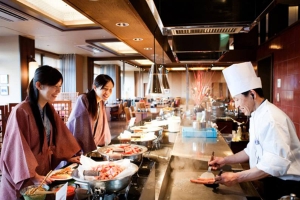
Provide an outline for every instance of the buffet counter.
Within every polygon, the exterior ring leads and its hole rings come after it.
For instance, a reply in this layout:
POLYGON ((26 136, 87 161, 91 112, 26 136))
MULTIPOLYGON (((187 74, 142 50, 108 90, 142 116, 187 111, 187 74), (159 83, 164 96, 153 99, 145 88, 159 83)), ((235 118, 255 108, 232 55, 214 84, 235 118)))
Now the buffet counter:
MULTIPOLYGON (((260 199, 258 194, 251 183, 243 183, 230 187, 221 185, 216 189, 211 188, 201 184, 190 183, 190 179, 194 179, 198 177, 208 169, 207 163, 210 158, 213 151, 215 152, 215 156, 225 156, 230 155, 233 153, 222 136, 218 134, 217 138, 183 138, 181 132, 175 133, 165 132, 162 141, 162 149, 151 151, 148 155, 151 159, 156 160, 155 177, 155 199, 158 200, 169 199, 174 200, 195 199, 201 197, 201 199, 242 199, 260 199)), ((244 170, 239 163, 235 165, 227 166, 223 166, 223 171, 237 171, 244 170)), ((216 175, 218 171, 212 172, 216 175)))

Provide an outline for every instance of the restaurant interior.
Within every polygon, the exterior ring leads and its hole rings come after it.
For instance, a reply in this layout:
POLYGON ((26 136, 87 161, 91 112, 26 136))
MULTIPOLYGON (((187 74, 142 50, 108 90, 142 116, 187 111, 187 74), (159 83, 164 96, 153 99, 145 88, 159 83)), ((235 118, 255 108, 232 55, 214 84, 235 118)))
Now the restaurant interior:
MULTIPOLYGON (((129 130, 133 133, 146 132, 147 128, 154 138, 151 142, 131 141, 131 144, 146 146, 142 161, 133 161, 139 166, 138 173, 133 175, 130 185, 118 190, 111 190, 106 184, 107 192, 96 194, 93 198, 118 199, 191 199, 196 195, 202 195, 204 199, 220 199, 220 195, 227 195, 229 199, 260 199, 260 183, 255 181, 235 186, 227 190, 220 186, 219 192, 212 192, 210 187, 189 186, 189 179, 203 171, 213 151, 219 156, 226 156, 244 149, 248 142, 249 119, 235 107, 221 71, 232 64, 250 61, 261 79, 265 97, 282 110, 292 119, 300 139, 300 109, 299 105, 300 93, 300 17, 299 0, 205 0, 201 1, 185 0, 54 0, 50 1, 42 0, 0 0, 0 150, 2 145, 7 120, 12 108, 25 99, 27 87, 37 66, 48 65, 55 67, 63 74, 64 80, 62 90, 53 105, 62 120, 66 123, 78 96, 90 89, 97 74, 106 74, 112 77, 115 83, 112 94, 105 104, 105 108, 112 136, 112 146, 122 142, 122 134, 129 130), (194 138, 190 136, 182 136, 186 127, 209 128, 218 132, 208 132, 214 136, 194 138), (184 195, 180 193, 188 188, 184 195), (201 166, 196 170, 195 165, 201 166)), ((249 169, 249 163, 241 163, 224 170, 238 171, 249 169)), ((104 155, 96 151, 88 155, 96 161, 103 160, 104 155)))

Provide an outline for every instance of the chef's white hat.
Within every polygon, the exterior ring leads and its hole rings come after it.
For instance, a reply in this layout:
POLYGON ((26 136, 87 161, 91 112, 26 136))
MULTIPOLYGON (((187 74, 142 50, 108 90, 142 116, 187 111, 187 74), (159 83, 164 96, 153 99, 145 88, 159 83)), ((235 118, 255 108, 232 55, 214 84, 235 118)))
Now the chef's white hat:
POLYGON ((222 71, 226 81, 228 87, 232 97, 233 97, 244 92, 251 90, 251 89, 262 88, 261 79, 257 77, 251 62, 245 62, 238 64, 234 64, 226 68, 222 71))

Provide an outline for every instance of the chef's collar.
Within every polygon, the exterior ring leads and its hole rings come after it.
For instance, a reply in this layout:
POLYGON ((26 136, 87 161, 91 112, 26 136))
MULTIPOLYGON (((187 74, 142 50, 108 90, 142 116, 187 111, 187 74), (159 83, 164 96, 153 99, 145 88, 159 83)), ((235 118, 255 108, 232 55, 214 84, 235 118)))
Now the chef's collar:
POLYGON ((262 106, 266 101, 266 97, 260 104, 257 108, 256 110, 251 113, 251 118, 253 115, 253 118, 256 112, 261 110, 262 108, 263 110, 263 106, 262 106))

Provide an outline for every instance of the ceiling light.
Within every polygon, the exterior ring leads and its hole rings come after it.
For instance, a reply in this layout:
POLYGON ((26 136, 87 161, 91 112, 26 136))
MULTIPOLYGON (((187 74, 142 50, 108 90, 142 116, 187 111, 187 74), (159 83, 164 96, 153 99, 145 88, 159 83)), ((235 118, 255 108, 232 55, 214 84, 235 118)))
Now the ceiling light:
POLYGON ((207 67, 191 67, 193 68, 189 68, 189 70, 207 70, 209 68, 207 67))
POLYGON ((28 69, 29 68, 28 74, 29 74, 28 78, 29 76, 29 82, 33 79, 35 72, 35 71, 39 66, 35 59, 34 59, 32 55, 30 55, 28 59, 29 65, 28 69))
POLYGON ((152 48, 151 47, 148 47, 144 48, 144 50, 152 50, 152 48))
POLYGON ((125 27, 129 26, 129 24, 125 22, 120 22, 115 24, 117 25, 115 26, 121 27, 125 27))
POLYGON ((42 1, 40 0, 16 0, 19 2, 30 8, 35 10, 45 15, 53 20, 54 20, 67 26, 78 25, 88 25, 95 24, 94 22, 90 20, 86 17, 70 6, 61 0, 42 1))
POLYGON ((225 67, 212 67, 211 70, 221 70, 225 69, 225 67))
POLYGON ((134 41, 142 41, 144 39, 142 38, 133 38, 134 41))
POLYGON ((124 43, 122 42, 102 42, 101 44, 106 47, 111 49, 121 54, 134 54, 138 52, 134 50, 130 47, 124 43))
POLYGON ((167 70, 172 71, 184 71, 187 69, 184 67, 175 67, 173 68, 167 68, 167 70))
POLYGON ((151 61, 146 59, 140 60, 142 59, 135 59, 137 60, 133 60, 141 65, 151 65, 154 63, 151 61))

